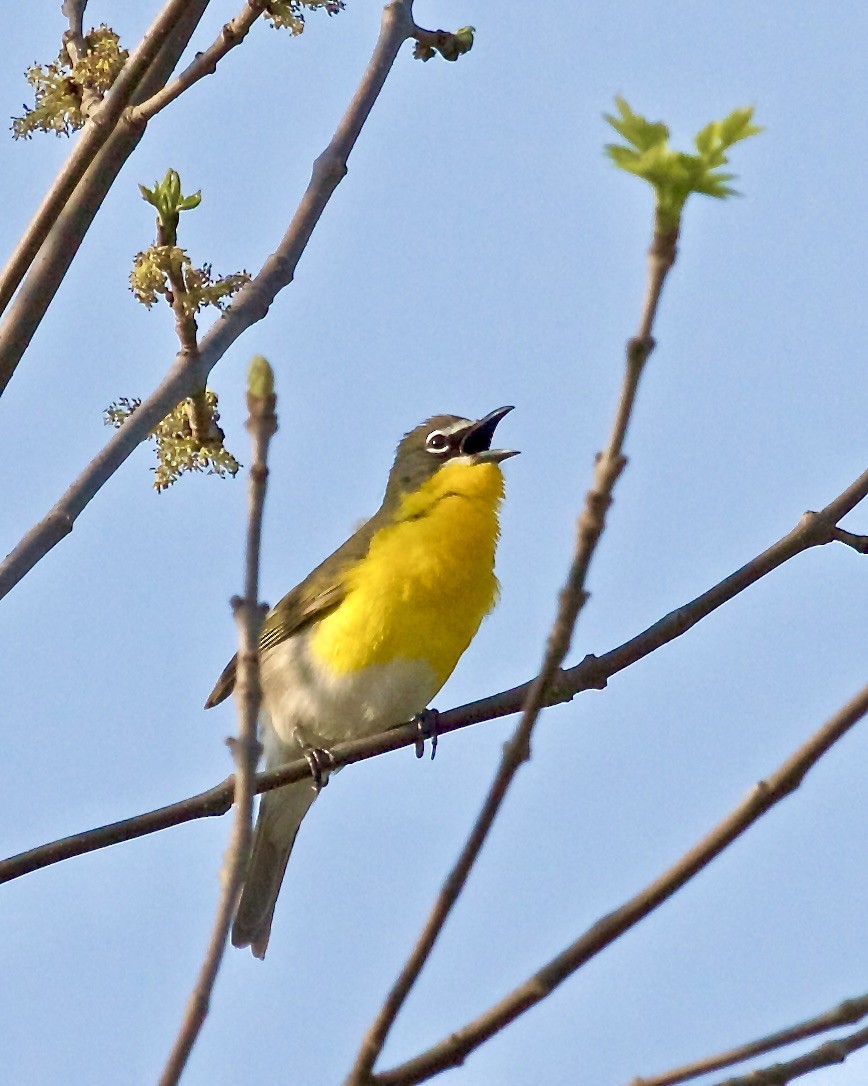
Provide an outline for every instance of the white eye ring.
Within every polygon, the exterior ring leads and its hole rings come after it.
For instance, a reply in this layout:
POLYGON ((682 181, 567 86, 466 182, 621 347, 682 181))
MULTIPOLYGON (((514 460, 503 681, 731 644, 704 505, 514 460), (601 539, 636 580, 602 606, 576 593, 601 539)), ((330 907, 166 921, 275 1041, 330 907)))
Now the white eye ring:
POLYGON ((438 456, 443 456, 449 453, 450 449, 450 444, 447 435, 436 429, 427 436, 425 444, 427 451, 438 456))

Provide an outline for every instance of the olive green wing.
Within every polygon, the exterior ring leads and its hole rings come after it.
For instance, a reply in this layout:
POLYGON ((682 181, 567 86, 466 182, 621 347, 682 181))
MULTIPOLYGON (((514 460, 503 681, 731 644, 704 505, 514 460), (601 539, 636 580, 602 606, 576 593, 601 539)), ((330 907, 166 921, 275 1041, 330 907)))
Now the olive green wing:
MULTIPOLYGON (((320 618, 335 608, 345 598, 346 590, 342 580, 311 595, 306 581, 294 589, 278 603, 266 618, 260 636, 259 647, 261 652, 273 647, 295 634, 311 622, 320 618)), ((205 703, 206 710, 218 704, 229 696, 235 686, 237 653, 226 666, 205 703)))
MULTIPOLYGON (((347 594, 345 571, 366 556, 374 534, 388 519, 389 513, 382 507, 377 513, 279 602, 266 617, 260 637, 260 652, 272 648, 337 607, 347 594)), ((233 657, 222 673, 205 704, 206 710, 228 698, 235 684, 237 657, 233 657)))

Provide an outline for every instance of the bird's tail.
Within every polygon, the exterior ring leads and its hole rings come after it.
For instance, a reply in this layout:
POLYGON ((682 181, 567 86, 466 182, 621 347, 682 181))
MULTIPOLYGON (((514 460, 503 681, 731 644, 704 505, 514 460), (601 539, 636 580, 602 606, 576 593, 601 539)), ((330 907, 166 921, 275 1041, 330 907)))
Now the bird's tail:
POLYGON ((252 853, 234 920, 231 936, 233 945, 237 947, 250 946, 254 957, 264 958, 269 939, 274 910, 288 860, 300 825, 317 794, 309 780, 303 780, 265 794, 262 799, 255 829, 252 853))

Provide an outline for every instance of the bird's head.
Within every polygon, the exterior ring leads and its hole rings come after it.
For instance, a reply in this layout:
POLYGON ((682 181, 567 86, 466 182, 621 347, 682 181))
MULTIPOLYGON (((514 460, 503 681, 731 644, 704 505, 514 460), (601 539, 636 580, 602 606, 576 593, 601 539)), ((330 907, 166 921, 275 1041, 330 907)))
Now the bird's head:
POLYGON ((400 501, 403 496, 417 491, 444 469, 450 474, 457 468, 468 468, 484 465, 497 465, 502 461, 517 454, 518 450, 491 448, 495 427, 513 407, 505 405, 474 421, 454 415, 435 415, 409 432, 400 442, 389 478, 385 501, 387 505, 400 501))

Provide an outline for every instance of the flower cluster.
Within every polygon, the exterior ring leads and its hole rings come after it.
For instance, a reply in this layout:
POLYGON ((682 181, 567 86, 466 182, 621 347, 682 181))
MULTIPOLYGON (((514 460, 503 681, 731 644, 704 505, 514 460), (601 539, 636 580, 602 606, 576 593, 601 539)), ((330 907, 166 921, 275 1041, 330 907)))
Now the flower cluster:
POLYGON ((214 280, 210 263, 195 268, 186 251, 176 244, 180 213, 197 208, 201 202, 201 191, 184 197, 178 172, 170 168, 161 182, 155 182, 153 189, 138 185, 143 199, 157 210, 157 242, 135 256, 130 277, 130 287, 137 299, 149 308, 163 295, 175 310, 185 317, 192 317, 204 307, 213 306, 219 309, 250 280, 249 273, 242 271, 214 280))
POLYGON ((304 17, 305 9, 309 10, 324 9, 330 16, 336 14, 345 7, 345 0, 268 0, 265 6, 264 16, 275 29, 287 29, 296 36, 304 31, 304 17))
POLYGON ((135 256, 130 277, 130 288, 137 299, 149 309, 162 294, 175 307, 180 307, 186 316, 192 316, 208 305, 219 309, 250 280, 249 274, 243 270, 214 280, 210 264, 195 267, 184 249, 174 245, 154 245, 135 256), (174 292, 171 283, 173 279, 183 285, 184 291, 174 292))
POLYGON ((83 126, 86 119, 82 110, 84 92, 89 91, 101 97, 112 86, 128 57, 127 51, 121 48, 117 34, 104 24, 89 33, 84 39, 86 50, 73 65, 65 50, 57 60, 46 65, 33 65, 25 74, 35 93, 35 105, 32 109, 26 106, 24 115, 13 119, 13 138, 30 138, 36 130, 68 135, 83 126))
MULTIPOLYGON (((182 401, 159 424, 149 435, 156 445, 158 464, 153 470, 155 474, 154 487, 158 492, 165 490, 185 472, 205 472, 223 477, 236 474, 241 465, 223 445, 224 435, 219 425, 218 400, 216 393, 208 388, 199 397, 182 401), (202 435, 203 414, 206 433, 202 435)), ((118 428, 141 404, 140 399, 123 397, 105 409, 104 417, 106 424, 118 428)))

